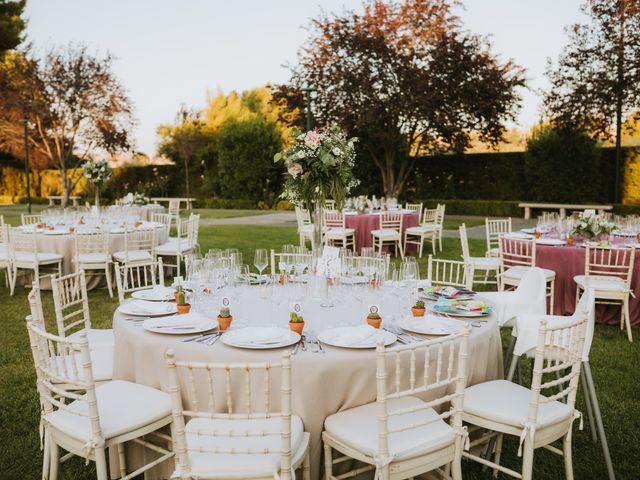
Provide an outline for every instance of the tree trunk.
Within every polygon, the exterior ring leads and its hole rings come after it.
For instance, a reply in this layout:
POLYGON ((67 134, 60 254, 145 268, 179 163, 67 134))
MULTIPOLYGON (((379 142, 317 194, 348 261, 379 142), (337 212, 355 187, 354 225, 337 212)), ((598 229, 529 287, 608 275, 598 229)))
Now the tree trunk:
POLYGON ((61 172, 62 193, 61 208, 65 208, 68 202, 69 196, 70 195, 69 188, 69 181, 67 176, 67 172, 66 168, 62 168, 60 172, 61 172))
POLYGON ((626 5, 621 5, 619 13, 619 28, 618 45, 617 68, 616 108, 616 146, 615 175, 615 186, 614 199, 615 203, 620 203, 620 179, 621 159, 622 155, 621 146, 622 115, 623 111, 624 87, 624 52, 625 30, 625 9, 626 5))
POLYGON ((190 192, 189 171, 188 160, 186 157, 184 160, 185 172, 185 176, 186 196, 188 198, 190 198, 190 192))

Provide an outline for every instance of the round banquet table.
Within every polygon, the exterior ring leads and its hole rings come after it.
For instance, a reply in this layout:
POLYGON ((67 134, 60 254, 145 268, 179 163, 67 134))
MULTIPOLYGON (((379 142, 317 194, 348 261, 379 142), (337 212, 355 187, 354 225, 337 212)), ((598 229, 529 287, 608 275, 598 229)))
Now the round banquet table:
MULTIPOLYGON (((380 228, 380 211, 375 213, 355 214, 345 214, 345 221, 346 227, 355 229, 356 239, 356 250, 359 254, 362 248, 373 246, 371 231, 380 228)), ((403 215, 402 230, 402 238, 404 241, 404 230, 409 227, 419 226, 419 217, 418 213, 409 211, 402 211, 403 215)), ((408 247, 414 247, 412 244, 408 247)))
MULTIPOLYGON (((309 348, 292 356, 292 412, 302 418, 305 430, 311 434, 310 454, 312 479, 320 479, 322 446, 321 437, 324 420, 328 415, 371 402, 376 400, 375 365, 375 349, 347 349, 324 345, 325 354, 314 352, 309 348)), ((212 346, 182 340, 193 335, 172 335, 147 332, 139 323, 127 320, 117 311, 113 320, 115 343, 113 379, 130 381, 166 390, 168 383, 164 353, 172 348, 179 360, 207 362, 234 362, 279 361, 283 353, 292 347, 263 350, 249 350, 227 346, 220 339, 212 346)), ((468 367, 468 384, 471 385, 503 377, 501 337, 496 319, 489 316, 481 326, 470 328, 468 367)), ((334 308, 322 308, 316 301, 304 305, 305 331, 320 333, 323 329, 347 324, 358 325, 364 322, 366 307, 353 300, 340 302, 334 308), (345 318, 353 320, 345 323, 345 318)), ((240 307, 231 310, 234 317, 232 326, 269 324, 271 318, 281 318, 277 325, 288 329, 288 305, 280 305, 282 313, 269 315, 273 307, 262 292, 258 296, 259 287, 249 287, 250 293, 240 307), (253 321, 245 322, 240 319, 252 317, 253 321)), ((137 445, 129 445, 127 451, 128 468, 135 468, 144 454, 149 461, 152 451, 142 452, 137 445)), ((145 478, 168 478, 174 469, 173 461, 167 461, 151 470, 145 478)), ((272 390, 272 404, 279 404, 279 391, 272 390)), ((408 376, 408 360, 404 356, 402 372, 408 376)), ((183 401, 186 408, 194 407, 185 393, 183 401)), ((381 303, 380 308, 384 318, 385 303, 381 303)), ((199 405, 208 405, 204 396, 199 405)))
MULTIPOLYGON (((554 297, 554 314, 559 315, 570 315, 575 311, 576 297, 576 285, 573 279, 577 275, 583 275, 585 271, 585 248, 578 246, 551 246, 537 244, 536 249, 536 266, 552 270, 556 273, 554 297)), ((629 305, 631 325, 640 325, 640 250, 636 250, 631 288, 636 298, 631 297, 629 305)), ((596 309, 596 323, 620 324, 620 307, 616 305, 598 305, 596 309)))
MULTIPOLYGON (((49 235, 42 233, 37 233, 36 238, 38 251, 42 253, 57 253, 63 255, 62 271, 63 275, 69 274, 74 272, 73 260, 75 251, 75 237, 73 233, 54 235, 49 235)), ((110 233, 109 238, 109 252, 112 254, 116 252, 124 250, 124 233, 110 233)), ((156 228, 156 237, 158 245, 166 243, 168 236, 168 231, 165 225, 159 224, 154 224, 152 228, 156 228)), ((105 286, 104 276, 87 275, 87 288, 90 289, 96 288, 104 283, 105 286)), ((51 289, 49 277, 44 277, 41 281, 40 288, 45 289, 51 289)))
POLYGON ((165 213, 165 207, 159 204, 152 203, 142 206, 140 210, 140 215, 143 220, 148 221, 152 221, 152 214, 157 213, 165 213))

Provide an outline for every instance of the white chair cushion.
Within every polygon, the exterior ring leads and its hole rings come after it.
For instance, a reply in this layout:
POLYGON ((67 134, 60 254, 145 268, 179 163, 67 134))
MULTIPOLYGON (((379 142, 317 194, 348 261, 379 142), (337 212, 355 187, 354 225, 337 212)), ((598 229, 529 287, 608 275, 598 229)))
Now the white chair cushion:
MULTIPOLYGON (((516 427, 523 427, 528 420, 528 414, 531 397, 531 391, 526 387, 504 380, 494 380, 469 387, 465 390, 464 403, 464 413, 516 427)), ((539 403, 538 410, 537 425, 543 427, 560 422, 572 416, 574 410, 564 403, 556 401, 545 403, 539 403)))
POLYGON ((479 269, 498 269, 501 263, 500 259, 496 257, 471 257, 467 259, 469 263, 473 264, 473 266, 479 269))
POLYGON ((38 262, 38 264, 54 263, 59 261, 63 259, 63 255, 55 253, 44 253, 38 252, 36 257, 36 253, 20 252, 16 252, 14 256, 17 263, 33 263, 38 262))
POLYGON ((120 262, 127 262, 125 261, 133 262, 151 260, 153 259, 150 252, 145 250, 129 250, 127 259, 127 252, 121 251, 117 252, 113 254, 113 258, 120 262))
POLYGON ((90 264, 103 264, 109 262, 111 259, 111 255, 107 254, 99 253, 86 253, 78 255, 77 259, 79 263, 90 264))
POLYGON ((176 238, 156 247, 156 254, 163 255, 175 255, 193 250, 194 247, 192 243, 185 239, 182 239, 179 244, 176 238))
MULTIPOLYGON (((597 276, 593 275, 588 277, 588 283, 589 287, 597 291, 620 292, 626 289, 626 284, 622 279, 604 276, 597 276)), ((573 280, 583 289, 587 283, 587 276, 583 275, 576 275, 573 280)))
POLYGON ((325 236, 332 237, 341 237, 353 235, 355 231, 355 229, 349 228, 333 227, 335 228, 331 228, 325 232, 325 236))
MULTIPOLYGON (((115 380, 99 386, 95 389, 98 406, 100 425, 104 438, 108 439, 137 429, 171 415, 171 400, 169 394, 146 386, 119 380, 115 380)), ((45 417, 47 422, 56 428, 77 439, 87 442, 91 439, 92 435, 89 418, 71 413, 64 410, 57 410, 45 417)), ((88 413, 88 405, 86 401, 74 401, 68 406, 81 412, 88 413)))
MULTIPOLYGON (((371 403, 328 416, 325 421, 325 430, 336 440, 370 457, 374 457, 378 450, 378 434, 377 423, 378 407, 376 403, 371 403)), ((410 458, 433 451, 453 443, 455 439, 455 432, 448 424, 441 420, 437 420, 429 425, 390 434, 388 438, 390 453, 396 460, 410 458)), ((424 409, 409 414, 389 416, 388 429, 394 429, 413 424, 424 422, 437 416, 436 412, 432 409, 424 409)), ((387 401, 387 411, 391 412, 424 404, 422 400, 415 397, 404 397, 387 401)))
POLYGON ((408 227, 405 231, 406 234, 415 235, 422 235, 436 232, 439 229, 434 225, 419 225, 421 226, 408 227))
MULTIPOLYGON (((504 273, 504 278, 520 280, 528 270, 533 267, 521 266, 515 266, 507 269, 504 273)), ((543 272, 546 280, 550 280, 555 278, 556 274, 554 271, 546 269, 541 269, 543 272)))
MULTIPOLYGON (((196 478, 236 478, 271 477, 280 470, 281 430, 282 419, 278 418, 243 420, 234 420, 195 418, 187 422, 185 427, 191 471, 191 475, 196 478), (190 450, 199 447, 210 449, 216 448, 227 449, 233 448, 257 450, 270 449, 273 453, 249 454, 219 454, 208 452, 197 452, 190 450), (274 435, 257 436, 247 437, 240 434, 247 431, 254 432, 258 431, 273 432, 274 435), (207 432, 220 432, 215 436, 209 434, 197 435, 198 431, 207 432), (223 434, 236 432, 236 436, 223 434)), ((291 416, 291 444, 292 458, 297 456, 298 449, 306 447, 303 443, 303 422, 296 414, 291 416)))
POLYGON ((101 348, 109 348, 113 349, 114 345, 114 334, 112 329, 82 329, 67 336, 70 338, 79 338, 82 333, 86 334, 90 349, 95 350, 101 348))
POLYGON ((395 230, 391 229, 377 229, 371 231, 371 234, 376 237, 385 238, 399 238, 400 236, 399 232, 395 230))

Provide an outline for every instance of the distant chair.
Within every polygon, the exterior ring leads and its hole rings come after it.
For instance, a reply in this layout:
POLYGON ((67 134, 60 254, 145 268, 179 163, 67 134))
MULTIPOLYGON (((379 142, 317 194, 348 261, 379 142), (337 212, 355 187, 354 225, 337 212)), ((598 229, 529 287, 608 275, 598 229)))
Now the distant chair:
POLYGON ((473 289, 473 284, 489 284, 498 286, 498 276, 500 268, 500 259, 495 257, 472 257, 470 254, 466 226, 464 222, 459 228, 463 260, 467 266, 467 276, 469 283, 469 288, 473 289), (484 278, 476 279, 476 272, 484 275, 484 278), (493 279, 489 279, 489 274, 493 275, 493 279))
POLYGON ((332 246, 337 246, 347 248, 351 247, 352 250, 355 250, 355 229, 346 227, 346 219, 342 212, 332 210, 324 212, 324 221, 323 230, 324 244, 332 246))
POLYGON ((158 213, 154 212, 151 216, 151 221, 160 224, 164 225, 167 229, 167 235, 169 235, 171 230, 172 222, 172 215, 168 213, 158 213))
POLYGON ((128 265, 116 265, 115 270, 119 303, 122 304, 126 301, 126 295, 137 291, 150 289, 158 285, 163 285, 164 273, 163 269, 162 258, 158 258, 157 261, 149 261, 142 264, 128 265))
POLYGON ((130 230, 125 227, 124 238, 124 250, 113 253, 113 258, 119 263, 123 265, 133 265, 143 263, 147 263, 151 261, 155 258, 155 252, 157 241, 156 232, 156 228, 130 230))
POLYGON ((336 209, 336 204, 335 200, 333 200, 327 199, 329 200, 325 200, 325 209, 328 210, 332 211, 336 209))
POLYGON ((110 297, 113 297, 112 272, 112 259, 109 248, 109 232, 97 232, 93 230, 86 230, 78 229, 75 234, 75 249, 73 261, 77 272, 82 270, 86 272, 99 271, 104 271, 105 276, 110 297))
POLYGON ((425 239, 430 238, 432 245, 432 251, 435 256, 436 252, 436 242, 438 242, 440 251, 442 251, 442 231, 446 205, 438 204, 436 209, 424 209, 423 214, 422 223, 418 226, 407 228, 404 232, 404 241, 405 249, 408 244, 418 245, 419 258, 421 258, 425 239))
POLYGON ((374 247, 380 253, 382 253, 384 245, 392 245, 395 249, 396 257, 399 251, 402 258, 404 258, 404 252, 402 242, 402 234, 403 214, 398 212, 383 212, 379 215, 380 221, 380 229, 372 230, 371 233, 374 247))
POLYGON ((512 221, 510 217, 505 219, 491 219, 487 217, 485 220, 485 227, 487 246, 486 257, 499 257, 499 237, 504 234, 512 233, 512 221))
POLYGON ((299 243, 301 247, 305 246, 307 239, 311 244, 313 249, 313 235, 314 227, 311 221, 310 214, 308 210, 296 206, 295 209, 299 238, 299 243))
POLYGON ((0 270, 4 270, 5 274, 5 280, 7 287, 11 288, 11 279, 12 281, 11 272, 11 266, 9 248, 9 226, 3 223, 0 227, 0 270))
POLYGON ((428 260, 428 265, 427 280, 429 280, 432 286, 447 286, 470 289, 471 283, 467 275, 467 270, 465 262, 442 259, 436 259, 429 255, 428 260))
POLYGON ((43 223, 43 219, 42 214, 23 214, 25 213, 21 214, 21 221, 23 226, 27 225, 31 225, 43 223))
POLYGON ((406 203, 405 205, 405 209, 418 214, 418 219, 422 218, 423 203, 411 204, 413 203, 406 203))
POLYGON ((37 242, 36 231, 25 232, 15 228, 9 231, 10 285, 12 296, 14 293, 19 270, 28 270, 33 272, 36 281, 39 282, 41 278, 55 273, 62 275, 62 263, 64 258, 62 254, 55 253, 39 252, 37 242))
POLYGON ((181 276, 181 265, 184 258, 187 254, 193 253, 198 251, 198 231, 200 215, 195 214, 191 214, 188 220, 177 219, 177 236, 169 238, 169 241, 156 247, 155 252, 156 256, 160 256, 164 258, 175 258, 175 263, 168 263, 165 259, 164 266, 175 267, 177 272, 177 276, 181 276))

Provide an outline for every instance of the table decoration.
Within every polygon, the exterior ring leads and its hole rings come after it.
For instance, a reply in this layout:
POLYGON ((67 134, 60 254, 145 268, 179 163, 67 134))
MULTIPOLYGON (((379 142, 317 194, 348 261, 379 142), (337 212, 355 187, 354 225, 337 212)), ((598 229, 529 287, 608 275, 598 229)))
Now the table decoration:
POLYGON ((477 301, 470 301, 448 300, 441 297, 431 308, 434 313, 439 313, 447 315, 465 317, 479 317, 488 315, 492 312, 492 308, 487 305, 483 302, 477 301))
POLYGON ((216 323, 213 319, 205 317, 197 313, 189 313, 184 315, 172 316, 166 316, 144 320, 142 325, 143 329, 155 333, 178 335, 200 333, 210 331, 217 327, 216 323))
POLYGON ((425 315, 426 309, 424 301, 421 300, 417 300, 411 309, 412 315, 415 317, 422 317, 425 315))
POLYGON ((439 285, 434 287, 430 287, 424 288, 420 295, 424 298, 437 301, 439 298, 462 300, 468 300, 473 298, 476 294, 476 292, 466 289, 458 288, 447 286, 443 287, 439 285))
POLYGON ((462 321, 445 318, 432 315, 428 315, 424 318, 404 317, 399 320, 398 326, 404 330, 414 333, 436 336, 451 335, 459 333, 464 326, 464 322, 462 321))
POLYGON ((269 349, 286 347, 291 346, 299 342, 301 338, 299 334, 288 329, 265 327, 246 327, 235 330, 229 330, 222 335, 221 340, 224 344, 238 348, 255 349, 269 349))
POLYGON ((305 323, 303 317, 301 313, 301 304, 296 302, 293 306, 292 310, 290 314, 289 326, 291 330, 301 335, 303 331, 305 323))
POLYGON ((379 308, 375 305, 369 306, 369 312, 367 316, 367 324, 374 328, 379 329, 382 321, 382 319, 379 313, 379 308))
POLYGON ((340 327, 324 330, 318 335, 318 339, 322 344, 329 345, 336 347, 358 349, 368 349, 375 348, 378 341, 382 340, 385 346, 393 344, 397 339, 396 335, 386 330, 375 328, 369 325, 360 325, 362 326, 340 327))
POLYGON ((221 308, 217 317, 217 321, 219 326, 219 330, 223 332, 227 330, 230 326, 233 319, 233 317, 230 312, 229 308, 225 306, 221 307, 221 308))
POLYGON ((574 236, 579 236, 586 240, 594 239, 599 240, 607 236, 614 230, 615 226, 599 215, 587 215, 584 213, 580 213, 575 222, 571 234, 574 236))
POLYGON ((158 317, 167 315, 177 313, 176 303, 160 302, 153 302, 134 299, 124 303, 118 308, 118 312, 125 315, 136 316, 141 316, 158 317))
POLYGON ((126 196, 119 200, 119 204, 123 206, 144 206, 149 204, 149 199, 142 193, 128 193, 126 196))
POLYGON ((178 293, 177 298, 177 310, 179 315, 188 314, 191 308, 191 306, 186 300, 186 292, 182 290, 178 293))
POLYGON ((100 188, 112 175, 112 170, 109 166, 107 160, 99 160, 95 161, 89 161, 83 164, 83 175, 93 184, 95 193, 95 206, 99 206, 99 198, 100 188))

